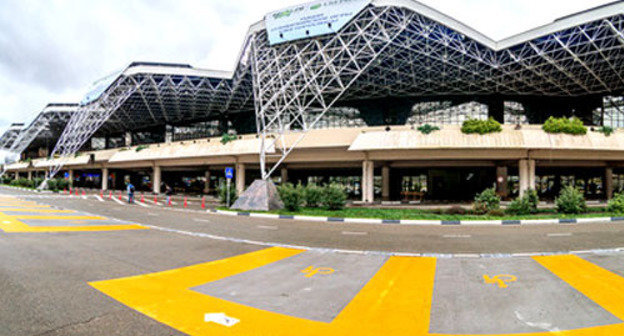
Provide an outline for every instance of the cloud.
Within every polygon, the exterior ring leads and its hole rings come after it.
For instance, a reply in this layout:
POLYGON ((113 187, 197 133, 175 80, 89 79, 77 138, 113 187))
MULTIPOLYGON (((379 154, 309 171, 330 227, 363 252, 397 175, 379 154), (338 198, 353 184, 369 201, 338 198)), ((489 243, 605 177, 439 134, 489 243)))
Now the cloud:
MULTIPOLYGON (((298 0, 236 0, 232 1, 214 0, 122 0, 96 1, 68 0, 2 0, 0 4, 0 133, 12 122, 29 122, 48 102, 78 102, 92 82, 121 68, 133 61, 153 61, 187 63, 200 68, 223 70, 232 70, 249 25, 261 20, 265 13, 302 2, 298 0)), ((609 2, 609 0, 561 0, 555 1, 521 0, 421 0, 426 4, 452 16, 495 39, 499 39, 551 21, 558 17, 609 2)))

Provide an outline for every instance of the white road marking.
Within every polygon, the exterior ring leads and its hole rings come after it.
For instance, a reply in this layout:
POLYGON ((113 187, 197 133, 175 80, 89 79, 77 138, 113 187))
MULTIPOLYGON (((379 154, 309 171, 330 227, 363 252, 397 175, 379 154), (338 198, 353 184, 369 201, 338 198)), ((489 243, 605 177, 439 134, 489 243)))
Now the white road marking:
POLYGON ((158 216, 158 214, 154 213, 147 213, 148 216, 158 216))
POLYGON ((226 315, 227 314, 221 313, 207 313, 204 317, 204 321, 208 323, 211 322, 219 324, 228 327, 230 327, 240 322, 240 320, 226 315))
POLYGON ((256 227, 260 229, 271 230, 276 230, 279 228, 276 226, 260 225, 259 225, 256 227))
POLYGON ((342 231, 342 234, 345 235, 362 236, 366 235, 369 233, 367 232, 349 231, 342 231))
POLYGON ((446 238, 460 238, 464 239, 467 238, 471 238, 471 235, 444 235, 441 237, 446 238))
POLYGON ((567 237, 572 236, 572 233, 551 233, 546 235, 549 237, 567 237))
POLYGON ((115 197, 114 197, 111 199, 119 204, 124 205, 125 207, 126 203, 122 201, 115 197))
POLYGON ((200 222, 204 222, 211 223, 211 221, 207 219, 193 218, 193 221, 200 222))
POLYGON ((139 202, 135 201, 134 203, 140 205, 138 206, 147 207, 151 207, 145 203, 138 201, 139 202))
POLYGON ((95 197, 98 201, 103 202, 104 202, 104 199, 98 195, 95 195, 95 197))

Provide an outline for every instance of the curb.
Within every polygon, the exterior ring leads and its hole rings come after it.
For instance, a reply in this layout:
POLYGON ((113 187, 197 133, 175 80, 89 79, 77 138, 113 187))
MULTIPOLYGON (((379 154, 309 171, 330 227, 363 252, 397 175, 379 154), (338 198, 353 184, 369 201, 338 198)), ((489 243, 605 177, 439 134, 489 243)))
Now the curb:
POLYGON ((624 217, 606 217, 584 218, 548 219, 526 220, 477 220, 455 221, 433 220, 395 220, 352 218, 318 217, 314 216, 299 216, 255 213, 218 210, 206 210, 210 213, 231 216, 239 216, 270 219, 284 219, 304 221, 341 223, 374 224, 402 225, 435 226, 463 226, 492 225, 511 226, 532 225, 555 224, 585 224, 599 222, 615 222, 624 221, 624 217))

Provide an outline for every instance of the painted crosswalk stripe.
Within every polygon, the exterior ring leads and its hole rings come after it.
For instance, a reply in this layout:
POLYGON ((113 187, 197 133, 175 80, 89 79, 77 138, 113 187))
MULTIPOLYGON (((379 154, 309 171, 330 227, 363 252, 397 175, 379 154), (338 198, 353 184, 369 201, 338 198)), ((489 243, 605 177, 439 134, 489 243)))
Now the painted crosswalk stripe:
POLYGON ((441 237, 446 238, 471 238, 471 235, 461 235, 453 234, 451 235, 444 235, 441 237))
POLYGON ((122 201, 121 201, 118 199, 114 197, 113 196, 112 200, 119 204, 124 205, 125 207, 126 203, 122 201))
POLYGON ((550 233, 546 235, 549 237, 567 237, 572 236, 572 233, 550 233))
POLYGON ((276 230, 279 228, 276 226, 260 225, 259 225, 256 227, 260 229, 271 230, 276 230))

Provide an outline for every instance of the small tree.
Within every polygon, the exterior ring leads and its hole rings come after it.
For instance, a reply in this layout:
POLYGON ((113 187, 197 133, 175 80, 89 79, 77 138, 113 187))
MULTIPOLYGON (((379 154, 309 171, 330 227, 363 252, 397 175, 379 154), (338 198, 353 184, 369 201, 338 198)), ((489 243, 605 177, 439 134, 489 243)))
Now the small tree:
MULTIPOLYGON (((219 189, 219 198, 221 203, 223 204, 227 204, 227 200, 228 190, 227 186, 224 182, 219 189)), ((231 205, 235 202, 237 198, 237 194, 236 189, 234 186, 230 186, 229 191, 230 196, 229 201, 230 201, 229 205, 231 205)))
POLYGON ((622 193, 616 193, 613 198, 608 202, 607 211, 612 212, 610 213, 624 214, 624 194, 622 193))
POLYGON ((338 184, 331 184, 323 187, 323 204, 330 210, 339 210, 343 209, 346 204, 347 196, 344 187, 338 184))
POLYGON ((574 187, 572 186, 568 186, 561 190, 559 197, 555 201, 558 212, 566 214, 578 214, 586 211, 587 208, 585 199, 583 193, 574 187))
POLYGON ((307 207, 315 208, 320 206, 323 201, 323 188, 317 186, 313 184, 309 184, 311 185, 306 186, 304 190, 303 194, 305 201, 307 207))
POLYGON ((475 211, 481 213, 485 213, 494 210, 498 210, 500 207, 500 197, 496 193, 495 188, 489 188, 478 194, 475 197, 473 206, 475 211))
POLYGON ((303 188, 299 185, 295 188, 291 183, 287 183, 282 185, 277 188, 281 199, 286 209, 290 211, 299 211, 303 202, 303 188))

